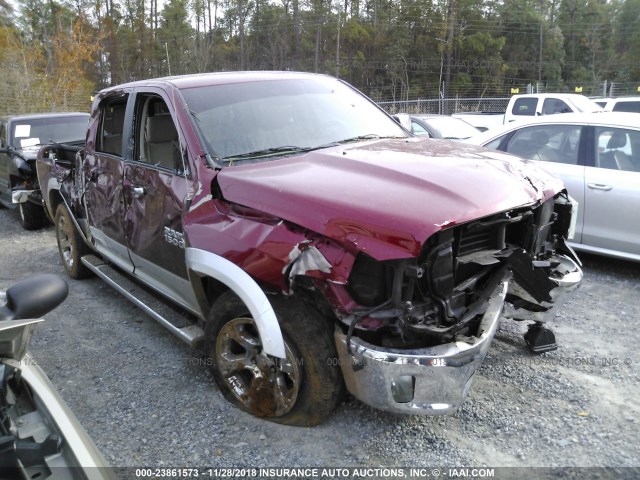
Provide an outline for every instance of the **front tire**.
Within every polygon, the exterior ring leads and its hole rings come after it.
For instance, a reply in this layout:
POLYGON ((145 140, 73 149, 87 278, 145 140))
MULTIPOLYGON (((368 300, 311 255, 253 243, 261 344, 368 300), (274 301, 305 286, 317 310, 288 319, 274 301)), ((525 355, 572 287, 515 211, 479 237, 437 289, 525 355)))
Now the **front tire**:
POLYGON ((245 305, 233 292, 229 291, 221 296, 214 304, 208 317, 205 332, 207 352, 211 362, 215 379, 226 398, 232 403, 248 413, 278 423, 295 426, 313 426, 322 422, 334 409, 343 394, 343 382, 341 372, 335 360, 337 356, 330 321, 295 298, 283 297, 270 298, 284 336, 286 359, 276 359, 264 354, 256 325, 245 305))
POLYGON ((22 226, 26 230, 35 230, 43 227, 46 219, 44 210, 42 206, 33 203, 28 201, 27 202, 19 203, 19 213, 22 226))
POLYGON ((87 277, 91 275, 91 271, 81 262, 81 257, 89 253, 89 250, 76 229, 72 219, 64 204, 60 203, 56 209, 55 222, 55 230, 59 253, 65 270, 70 277, 75 279, 79 279, 87 277))

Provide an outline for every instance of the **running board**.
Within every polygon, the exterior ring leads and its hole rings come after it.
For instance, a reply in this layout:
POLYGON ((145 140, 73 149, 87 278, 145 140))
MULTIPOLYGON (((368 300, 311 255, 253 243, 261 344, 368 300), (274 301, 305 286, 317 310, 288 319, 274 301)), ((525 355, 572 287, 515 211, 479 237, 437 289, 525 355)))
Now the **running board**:
POLYGON ((87 255, 81 258, 82 263, 110 286, 167 329, 172 333, 192 347, 204 337, 204 332, 202 328, 194 324, 177 311, 148 292, 129 278, 94 255, 87 255))

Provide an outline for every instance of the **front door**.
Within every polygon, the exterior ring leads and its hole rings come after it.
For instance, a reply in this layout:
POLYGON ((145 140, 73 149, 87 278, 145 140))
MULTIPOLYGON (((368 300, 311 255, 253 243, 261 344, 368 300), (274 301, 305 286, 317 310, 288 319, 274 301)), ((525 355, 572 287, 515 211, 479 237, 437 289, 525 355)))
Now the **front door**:
POLYGON ((134 145, 131 153, 132 158, 125 162, 124 173, 124 190, 127 207, 124 220, 126 238, 130 256, 135 268, 135 275, 154 288, 188 309, 197 312, 197 306, 187 274, 185 259, 185 244, 183 236, 183 211, 191 182, 187 170, 176 123, 162 94, 158 92, 137 92, 135 106, 134 145))

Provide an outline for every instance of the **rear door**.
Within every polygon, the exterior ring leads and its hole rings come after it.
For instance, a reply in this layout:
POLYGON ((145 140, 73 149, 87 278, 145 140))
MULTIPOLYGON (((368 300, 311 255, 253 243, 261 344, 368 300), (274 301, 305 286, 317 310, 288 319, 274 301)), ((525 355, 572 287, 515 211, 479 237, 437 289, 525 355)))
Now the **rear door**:
POLYGON ((188 309, 197 312, 198 308, 186 270, 183 219, 186 199, 192 184, 187 162, 187 158, 173 109, 164 91, 160 89, 147 88, 136 91, 133 145, 124 167, 124 192, 127 206, 124 223, 129 254, 135 268, 135 275, 154 288, 188 309))
POLYGON ((593 161, 585 170, 585 212, 583 234, 583 243, 598 248, 640 255, 640 130, 595 126, 593 132, 594 141, 591 148, 593 161))
POLYGON ((102 99, 98 107, 98 114, 91 119, 90 129, 95 139, 95 145, 88 144, 83 166, 86 208, 91 233, 98 251, 105 257, 127 271, 134 271, 128 254, 123 221, 125 210, 125 199, 123 193, 123 154, 127 144, 126 139, 131 130, 132 111, 127 111, 129 92, 118 91, 102 99))

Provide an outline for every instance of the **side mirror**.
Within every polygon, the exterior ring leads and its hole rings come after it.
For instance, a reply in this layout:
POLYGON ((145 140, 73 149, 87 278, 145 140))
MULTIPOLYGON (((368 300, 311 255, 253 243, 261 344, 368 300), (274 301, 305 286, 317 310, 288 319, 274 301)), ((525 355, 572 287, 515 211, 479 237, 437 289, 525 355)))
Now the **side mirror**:
POLYGON ((410 115, 402 113, 398 113, 400 114, 396 114, 392 115, 392 118, 401 126, 410 132, 412 132, 411 124, 411 120, 410 115))
POLYGON ((61 278, 52 274, 41 274, 15 284, 8 288, 5 293, 6 299, 5 307, 1 309, 5 315, 5 320, 16 319, 27 319, 40 317, 57 307, 68 296, 68 284, 61 278))

